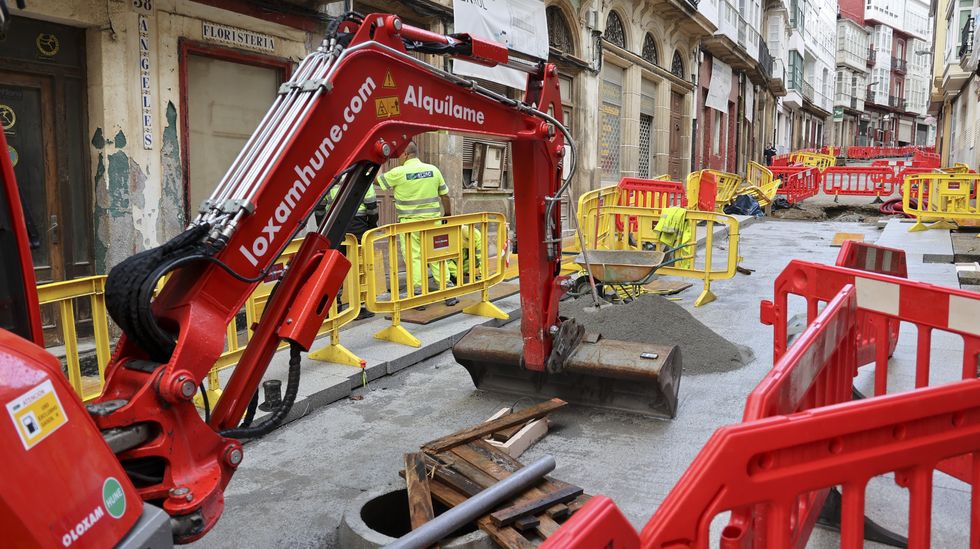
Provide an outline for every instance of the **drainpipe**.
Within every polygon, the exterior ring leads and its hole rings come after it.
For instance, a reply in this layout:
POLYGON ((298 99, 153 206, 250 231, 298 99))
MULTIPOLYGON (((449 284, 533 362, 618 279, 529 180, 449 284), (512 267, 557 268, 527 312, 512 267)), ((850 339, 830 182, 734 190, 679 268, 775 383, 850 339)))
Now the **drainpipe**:
POLYGON ((739 78, 739 95, 735 110, 736 122, 735 149, 735 173, 742 173, 741 168, 743 157, 741 153, 741 147, 743 128, 745 103, 744 99, 745 73, 740 71, 739 78))
POLYGON ((701 97, 699 85, 700 72, 700 68, 703 58, 700 51, 700 41, 698 47, 694 50, 692 68, 692 81, 694 85, 692 101, 691 120, 691 137, 690 160, 690 172, 697 172, 696 157, 697 133, 701 116, 698 112, 700 97, 701 97))

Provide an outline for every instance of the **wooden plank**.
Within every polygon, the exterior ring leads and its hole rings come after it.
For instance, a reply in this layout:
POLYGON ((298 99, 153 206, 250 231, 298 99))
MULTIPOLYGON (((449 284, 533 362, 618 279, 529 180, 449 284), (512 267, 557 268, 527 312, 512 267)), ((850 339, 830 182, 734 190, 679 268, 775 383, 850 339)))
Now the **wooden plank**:
POLYGON ((590 500, 592 496, 587 494, 582 494, 567 504, 567 506, 571 513, 573 514, 579 510, 590 500))
MULTIPOLYGON (((474 441, 466 446, 481 457, 470 456, 466 459, 473 459, 478 460, 482 458, 509 475, 524 466, 521 463, 496 447, 484 441, 474 441)), ((561 480, 545 476, 545 482, 539 484, 536 490, 540 490, 542 494, 574 486, 561 480)), ((566 519, 572 512, 563 504, 556 504, 548 509, 547 515, 553 519, 558 521, 566 519)))
MULTIPOLYGON (((452 453, 474 466, 482 469, 487 474, 498 480, 505 478, 512 473, 498 463, 488 458, 485 453, 477 451, 474 446, 482 444, 483 448, 489 448, 490 453, 501 454, 491 446, 481 441, 476 441, 472 443, 452 449, 452 453)), ((540 524, 536 530, 544 539, 559 527, 556 521, 568 516, 569 512, 563 504, 548 509, 547 513, 539 517, 540 524)), ((547 480, 537 485, 545 488, 532 487, 513 500, 515 503, 526 502, 532 499, 544 496, 547 490, 553 490, 554 488, 547 486, 551 483, 547 480)), ((516 463, 520 469, 520 463, 506 455, 506 461, 511 464, 516 463)))
POLYGON ((569 487, 546 493, 542 496, 530 501, 516 504, 493 512, 490 517, 494 524, 500 527, 509 526, 519 519, 528 516, 532 516, 544 511, 553 505, 569 501, 582 494, 584 489, 574 486, 569 487))
MULTIPOLYGON (((452 306, 446 306, 442 300, 425 306, 424 310, 410 309, 401 312, 401 321, 407 323, 426 325, 461 312, 466 307, 477 304, 481 301, 480 292, 475 292, 459 297, 459 303, 452 306)), ((489 290, 489 299, 493 301, 519 293, 519 285, 515 282, 503 282, 492 286, 489 290)))
POLYGON ((536 530, 540 525, 540 521, 537 517, 531 516, 527 516, 519 519, 514 522, 512 526, 516 529, 521 532, 526 532, 532 530, 536 530))
POLYGON ((523 424, 532 419, 537 419, 567 404, 560 399, 554 398, 495 420, 479 424, 442 438, 431 441, 423 445, 422 449, 430 455, 450 449, 484 437, 494 432, 514 426, 523 424))
POLYGON ((488 443, 504 452, 515 459, 521 455, 529 446, 544 437, 548 431, 548 418, 542 418, 533 421, 525 425, 515 434, 502 442, 495 440, 487 440, 488 443))
POLYGON ((413 530, 419 527, 434 518, 434 513, 425 463, 421 452, 404 454, 405 466, 405 477, 408 496, 410 521, 413 530))
POLYGON ((455 490, 469 497, 475 495, 484 489, 485 487, 446 466, 429 456, 425 456, 426 464, 433 472, 433 476, 451 487, 455 490))
MULTIPOLYGON (((535 546, 516 530, 510 527, 501 528, 494 525, 488 515, 477 519, 477 526, 486 533, 496 544, 505 549, 533 549, 535 546)), ((433 498, 450 507, 458 505, 467 499, 464 495, 458 493, 438 480, 433 480, 430 484, 430 490, 433 498)))
POLYGON ((653 293, 660 295, 674 295, 691 287, 693 283, 675 280, 669 280, 661 278, 653 281, 643 286, 643 288, 653 293))

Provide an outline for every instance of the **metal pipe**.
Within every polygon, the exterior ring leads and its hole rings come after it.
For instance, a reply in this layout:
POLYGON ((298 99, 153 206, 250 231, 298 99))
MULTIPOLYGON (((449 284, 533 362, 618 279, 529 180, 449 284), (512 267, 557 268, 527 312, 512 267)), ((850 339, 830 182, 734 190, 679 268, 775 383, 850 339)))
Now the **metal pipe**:
POLYGON ((427 547, 439 541, 466 524, 486 514, 502 503, 531 487, 556 467, 555 459, 551 455, 546 455, 480 492, 385 547, 389 549, 419 549, 427 547))

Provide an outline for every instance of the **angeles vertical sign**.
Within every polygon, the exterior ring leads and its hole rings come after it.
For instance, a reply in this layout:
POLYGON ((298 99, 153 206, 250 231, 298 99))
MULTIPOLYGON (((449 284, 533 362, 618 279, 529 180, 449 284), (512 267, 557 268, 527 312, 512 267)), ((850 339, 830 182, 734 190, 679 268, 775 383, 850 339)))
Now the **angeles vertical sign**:
POLYGON ((138 16, 139 34, 139 67, 141 96, 140 101, 141 107, 143 142, 143 148, 150 151, 153 147, 152 114, 151 75, 150 70, 151 66, 150 55, 151 39, 149 21, 145 15, 141 14, 138 16))

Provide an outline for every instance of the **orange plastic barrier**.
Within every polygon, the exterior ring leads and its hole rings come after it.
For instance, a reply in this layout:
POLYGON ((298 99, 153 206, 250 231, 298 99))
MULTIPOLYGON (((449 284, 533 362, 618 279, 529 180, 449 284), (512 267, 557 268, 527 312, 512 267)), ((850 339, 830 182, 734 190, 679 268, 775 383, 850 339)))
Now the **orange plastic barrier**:
POLYGON ((795 204, 807 198, 815 196, 819 191, 819 179, 820 173, 818 168, 801 166, 770 166, 773 176, 781 181, 776 194, 785 197, 791 204, 795 204))
POLYGON ((674 206, 687 207, 687 199, 685 185, 678 181, 632 178, 621 178, 618 186, 621 191, 619 198, 619 206, 626 206, 650 208, 665 208, 674 206))
MULTIPOLYGON (((865 492, 872 478, 892 473, 897 484, 909 490, 908 546, 917 549, 930 547, 933 477, 936 470, 953 474, 972 485, 968 546, 980 547, 980 458, 980 386, 976 370, 980 344, 980 294, 842 267, 793 260, 776 281, 797 294, 822 300, 827 305, 813 318, 794 346, 785 352, 748 398, 743 423, 717 429, 637 538, 632 535, 617 511, 605 497, 589 503, 581 516, 573 516, 542 548, 589 548, 586 540, 612 542, 612 547, 656 549, 703 548, 711 547, 710 528, 715 517, 730 510, 733 518, 721 532, 721 549, 805 547, 829 488, 842 487, 841 547, 856 548, 864 546, 865 492), (851 402, 851 380, 858 365, 862 312, 884 319, 909 322, 917 326, 916 389, 851 402), (932 331, 937 329, 957 334, 964 339, 963 381, 927 388, 932 331)), ((841 263, 900 271, 904 263, 854 247, 841 253, 841 263)), ((877 356, 890 347, 879 337, 877 356)), ((878 323, 883 337, 886 323, 878 323)), ((884 370, 879 361, 876 373, 884 370)))
POLYGON ((821 184, 823 192, 828 195, 872 196, 877 197, 888 196, 894 193, 897 187, 893 170, 888 167, 871 167, 835 166, 828 168, 821 173, 821 184))

